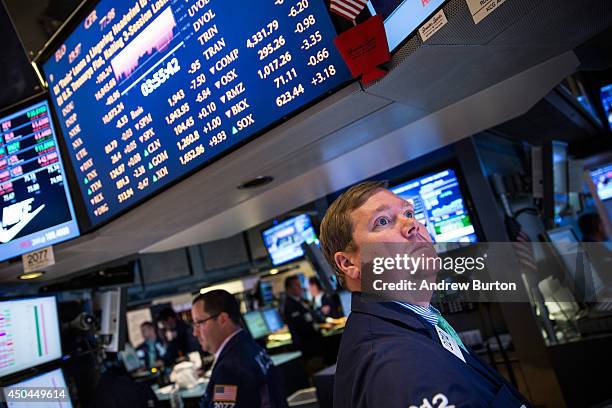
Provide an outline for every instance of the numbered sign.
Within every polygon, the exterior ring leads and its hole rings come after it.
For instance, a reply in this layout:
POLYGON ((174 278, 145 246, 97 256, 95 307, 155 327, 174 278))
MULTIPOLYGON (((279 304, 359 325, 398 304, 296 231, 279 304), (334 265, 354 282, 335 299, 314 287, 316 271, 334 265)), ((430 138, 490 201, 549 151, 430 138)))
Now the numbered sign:
POLYGON ((24 273, 28 273, 41 270, 47 267, 55 264, 54 254, 53 252, 52 245, 38 250, 33 252, 22 255, 22 260, 24 269, 24 273))

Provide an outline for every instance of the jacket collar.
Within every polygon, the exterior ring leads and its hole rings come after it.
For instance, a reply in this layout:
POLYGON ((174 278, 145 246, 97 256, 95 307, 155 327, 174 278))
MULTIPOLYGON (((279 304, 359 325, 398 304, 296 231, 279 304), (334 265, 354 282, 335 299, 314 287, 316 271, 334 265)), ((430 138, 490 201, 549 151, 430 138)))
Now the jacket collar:
POLYGON ((225 344, 218 357, 215 361, 215 367, 218 361, 222 360, 224 356, 232 350, 239 342, 243 341, 243 339, 248 338, 248 335, 244 329, 234 334, 232 338, 225 344))
POLYGON ((388 301, 381 301, 360 292, 352 292, 351 311, 353 312, 362 313, 401 323, 403 325, 418 330, 431 331, 431 325, 422 318, 412 311, 394 302, 388 301))

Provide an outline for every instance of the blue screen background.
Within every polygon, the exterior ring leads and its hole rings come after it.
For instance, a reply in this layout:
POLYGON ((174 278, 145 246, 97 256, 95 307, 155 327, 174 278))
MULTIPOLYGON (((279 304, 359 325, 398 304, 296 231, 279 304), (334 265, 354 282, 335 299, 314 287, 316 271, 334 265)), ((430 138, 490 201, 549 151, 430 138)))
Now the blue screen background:
POLYGON ((0 237, 0 261, 20 255, 79 236, 79 230, 68 187, 48 102, 43 100, 0 119, 0 212, 2 233, 0 237))
POLYGON ((104 222, 188 173, 351 79, 349 72, 332 42, 336 34, 323 0, 268 0, 259 2, 207 0, 193 1, 144 0, 132 1, 102 0, 47 61, 42 64, 83 197, 92 225, 104 222))

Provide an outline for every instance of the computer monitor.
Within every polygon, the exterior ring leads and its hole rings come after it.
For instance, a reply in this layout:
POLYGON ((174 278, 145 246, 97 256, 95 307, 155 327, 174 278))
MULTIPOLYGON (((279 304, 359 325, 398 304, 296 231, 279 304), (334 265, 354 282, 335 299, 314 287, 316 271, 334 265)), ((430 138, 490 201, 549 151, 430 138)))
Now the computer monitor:
POLYGON ((439 243, 454 242, 478 242, 472 218, 468 212, 465 200, 462 194, 457 176, 453 169, 446 169, 438 172, 431 173, 391 187, 391 191, 408 201, 412 202, 414 206, 416 219, 425 224, 434 241, 439 243))
POLYGON ((601 88, 600 92, 602 104, 605 112, 608 124, 612 129, 612 83, 601 88))
POLYGON ((123 364, 125 368, 128 372, 133 372, 139 369, 144 366, 143 362, 140 357, 137 351, 129 344, 125 344, 124 350, 119 352, 120 357, 123 364))
POLYGON ((8 408, 22 408, 30 405, 39 408, 71 408, 73 407, 65 378, 61 369, 59 368, 28 378, 3 389, 5 399, 8 408), (39 387, 52 392, 55 401, 38 401, 34 403, 30 403, 23 401, 17 401, 10 395, 11 391, 15 392, 19 390, 35 388, 39 387))
POLYGON ((0 377, 2 377, 55 360, 60 359, 62 355, 56 298, 52 296, 12 300, 0 302, 0 377))
POLYGON ((284 325, 278 309, 274 308, 266 309, 263 312, 264 319, 266 324, 268 328, 271 333, 275 332, 281 329, 284 325))
POLYGON ((244 314, 243 317, 247 327, 249 331, 254 339, 258 339, 267 336, 270 332, 266 323, 263 315, 261 311, 252 311, 244 314))
POLYGON ((339 292, 339 295, 344 314, 346 316, 348 316, 351 312, 351 308, 352 296, 351 292, 344 290, 339 292))
POLYGON ((274 300, 274 296, 272 283, 267 281, 260 281, 259 290, 259 292, 263 305, 267 305, 273 302, 274 300))
POLYGON ((0 261, 16 257, 29 252, 65 241, 79 236, 79 230, 63 164, 52 115, 47 100, 37 97, 38 102, 26 101, 16 107, 0 113, 0 201, 2 205, 0 228, 0 261))
POLYGON ((263 242, 267 250, 274 265, 278 265, 283 264, 304 256, 304 251, 301 244, 305 243, 308 244, 314 242, 318 244, 318 239, 309 216, 304 213, 295 217, 290 218, 272 227, 262 231, 263 242))
POLYGON ((612 163, 608 163, 590 169, 586 173, 587 183, 594 198, 597 209, 608 234, 612 236, 612 163))

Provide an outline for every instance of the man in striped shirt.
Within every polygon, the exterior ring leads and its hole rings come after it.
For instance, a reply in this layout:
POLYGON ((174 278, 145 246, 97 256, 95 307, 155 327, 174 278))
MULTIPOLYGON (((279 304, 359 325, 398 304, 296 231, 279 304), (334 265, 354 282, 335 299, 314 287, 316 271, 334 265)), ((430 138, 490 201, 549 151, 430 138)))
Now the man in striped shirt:
MULTIPOLYGON (((320 238, 323 251, 329 263, 333 266, 342 285, 352 293, 351 313, 342 337, 334 385, 334 408, 347 408, 480 407, 520 408, 529 406, 527 400, 498 373, 481 361, 465 347, 451 326, 429 303, 430 298, 419 297, 415 302, 373 301, 362 294, 362 250, 373 245, 396 244, 413 244, 431 247, 431 238, 425 227, 415 219, 413 205, 387 190, 385 182, 365 182, 352 187, 334 201, 322 221, 320 238)), ((431 271, 424 271, 425 276, 431 279, 431 271)))

